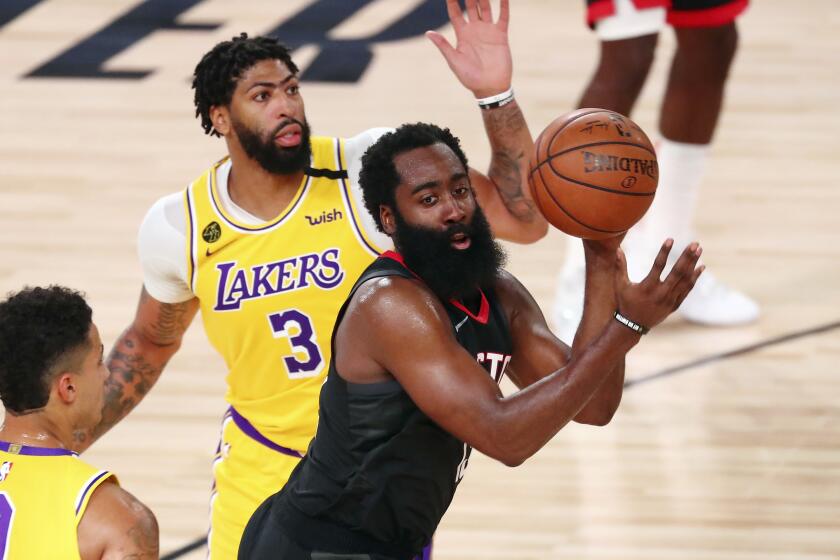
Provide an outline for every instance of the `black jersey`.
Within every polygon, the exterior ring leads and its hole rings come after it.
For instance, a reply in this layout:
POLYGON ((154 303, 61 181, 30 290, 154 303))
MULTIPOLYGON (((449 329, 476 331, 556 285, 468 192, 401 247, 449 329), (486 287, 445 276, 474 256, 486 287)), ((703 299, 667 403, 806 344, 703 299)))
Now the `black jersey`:
MULTIPOLYGON (((392 558, 411 558, 428 542, 449 505, 469 459, 471 448, 441 428, 418 408, 396 380, 370 384, 348 383, 337 374, 333 350, 333 360, 320 396, 320 417, 316 435, 305 458, 300 463, 282 492, 274 497, 273 510, 284 531, 304 546, 320 550, 350 553, 376 553, 392 558)), ((511 355, 512 348, 507 319, 492 290, 481 293, 477 314, 458 301, 444 302, 457 341, 481 363, 496 382, 500 380, 511 355)), ((336 330, 356 289, 369 279, 386 276, 416 277, 405 267, 399 254, 388 252, 369 266, 359 279, 337 317, 336 330)))

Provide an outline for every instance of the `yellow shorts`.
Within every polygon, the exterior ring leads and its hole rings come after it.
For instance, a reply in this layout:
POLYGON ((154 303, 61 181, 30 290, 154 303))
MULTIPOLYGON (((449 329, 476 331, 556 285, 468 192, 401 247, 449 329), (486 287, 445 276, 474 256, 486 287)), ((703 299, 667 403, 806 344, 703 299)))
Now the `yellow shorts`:
POLYGON ((239 543, 250 516, 265 499, 277 492, 284 486, 300 458, 291 454, 302 455, 300 451, 286 450, 268 441, 258 442, 260 436, 244 419, 231 409, 224 417, 220 446, 213 463, 214 487, 211 496, 211 524, 208 536, 209 558, 213 560, 228 560, 237 558, 239 543))

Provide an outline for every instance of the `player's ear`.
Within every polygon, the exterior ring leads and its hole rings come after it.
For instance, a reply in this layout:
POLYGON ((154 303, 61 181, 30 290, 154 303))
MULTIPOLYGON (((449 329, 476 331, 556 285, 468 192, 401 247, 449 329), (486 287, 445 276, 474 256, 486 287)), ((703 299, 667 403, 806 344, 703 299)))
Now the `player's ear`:
POLYGON ((209 115, 214 129, 224 137, 230 130, 230 115, 227 107, 218 105, 215 105, 210 108, 209 115))
POLYGON ((78 388, 76 384, 76 375, 70 372, 62 372, 57 375, 54 383, 54 387, 61 402, 68 404, 74 403, 78 396, 78 388))
POLYGON ((388 235, 393 235, 396 229, 395 219, 394 214, 392 210, 389 206, 384 205, 380 205, 380 219, 384 232, 388 235))

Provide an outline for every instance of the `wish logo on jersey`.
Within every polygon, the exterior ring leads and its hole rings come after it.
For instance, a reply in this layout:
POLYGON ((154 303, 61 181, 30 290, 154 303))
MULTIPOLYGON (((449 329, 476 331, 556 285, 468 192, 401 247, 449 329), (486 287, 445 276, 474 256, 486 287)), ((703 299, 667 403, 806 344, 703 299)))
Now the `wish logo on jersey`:
POLYGON ((215 311, 226 311, 239 309, 243 301, 265 297, 280 293, 299 290, 312 286, 327 290, 340 285, 345 276, 339 261, 340 249, 331 248, 319 253, 306 254, 279 261, 261 264, 246 268, 237 267, 237 261, 222 262, 216 265, 219 275, 215 311))

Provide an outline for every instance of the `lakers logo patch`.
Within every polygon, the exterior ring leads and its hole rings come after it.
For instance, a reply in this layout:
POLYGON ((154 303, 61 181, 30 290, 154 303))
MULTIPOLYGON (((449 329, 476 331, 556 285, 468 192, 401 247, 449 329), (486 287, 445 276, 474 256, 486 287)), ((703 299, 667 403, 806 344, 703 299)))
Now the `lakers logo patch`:
POLYGON ((206 243, 214 243, 220 239, 221 235, 221 228, 217 221, 213 221, 208 224, 204 229, 202 233, 202 237, 206 243))

